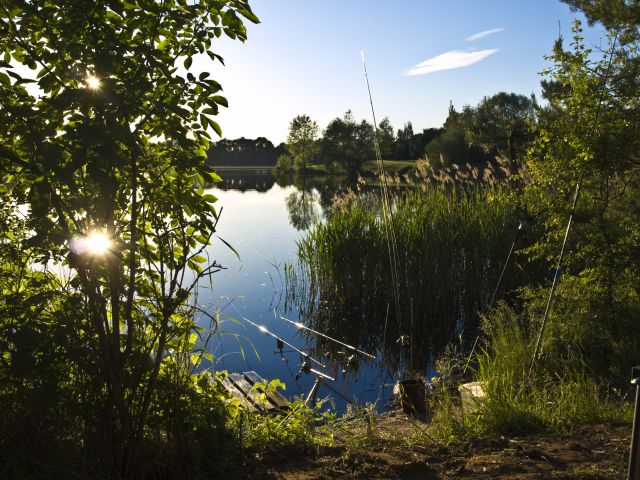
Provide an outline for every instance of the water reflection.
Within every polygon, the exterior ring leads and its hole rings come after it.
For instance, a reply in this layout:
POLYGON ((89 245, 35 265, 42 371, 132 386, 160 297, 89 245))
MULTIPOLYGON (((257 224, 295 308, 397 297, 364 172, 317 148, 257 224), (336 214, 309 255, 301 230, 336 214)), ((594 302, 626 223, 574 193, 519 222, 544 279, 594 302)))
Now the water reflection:
MULTIPOLYGON (((299 177, 275 178, 268 169, 262 171, 218 172, 224 180, 210 192, 217 196, 224 210, 216 233, 236 249, 240 258, 221 243, 212 245, 208 253, 228 268, 213 277, 213 285, 203 285, 198 302, 214 311, 223 308, 222 322, 211 348, 216 368, 236 372, 254 370, 265 379, 279 378, 287 384, 286 395, 293 395, 308 392, 314 380, 313 375, 304 374, 296 378, 302 362, 298 354, 285 350, 283 359, 277 351, 275 340, 241 319, 245 317, 258 324, 262 325, 291 344, 317 356, 327 367, 324 371, 338 379, 331 385, 357 398, 359 402, 374 402, 379 399, 386 400, 389 392, 381 387, 391 380, 382 375, 380 365, 357 358, 350 359, 349 350, 339 355, 334 347, 328 348, 316 337, 308 334, 280 319, 280 314, 292 319, 306 321, 292 303, 287 303, 285 294, 290 277, 284 272, 297 260, 297 243, 305 231, 297 228, 305 228, 316 219, 322 221, 329 213, 334 196, 348 188, 339 177, 299 177)), ((345 406, 341 399, 336 398, 337 410, 344 410, 345 406)), ((319 393, 326 396, 331 393, 324 386, 319 393)), ((335 337, 340 339, 341 331, 335 337)))
POLYGON ((230 168, 226 167, 217 170, 223 181, 216 185, 216 188, 226 191, 231 190, 241 192, 253 191, 266 193, 276 185, 285 188, 293 186, 295 189, 286 200, 291 225, 297 230, 306 230, 314 223, 320 220, 329 213, 335 197, 340 195, 349 189, 357 189, 358 185, 345 176, 337 175, 283 175, 275 176, 271 169, 230 168))
MULTIPOLYGON (((217 367, 235 371, 255 370, 265 378, 280 378, 288 384, 287 393, 307 392, 314 380, 308 376, 296 379, 300 362, 297 354, 285 352, 283 361, 273 340, 241 319, 247 317, 321 360, 327 365, 326 372, 339 379, 335 383, 363 401, 386 399, 389 393, 380 386, 392 384, 400 370, 428 373, 437 355, 466 328, 477 324, 478 314, 487 304, 512 238, 510 210, 491 212, 481 203, 463 202, 454 209, 438 199, 430 204, 412 203, 412 208, 422 205, 425 221, 407 221, 401 217, 397 226, 402 299, 398 316, 392 303, 389 282, 389 259, 384 235, 370 235, 377 227, 375 186, 345 184, 346 179, 335 176, 300 176, 274 177, 269 169, 254 171, 219 171, 224 180, 214 191, 224 209, 218 233, 237 249, 241 259, 241 267, 230 252, 212 249, 211 255, 229 268, 215 277, 213 304, 224 305, 232 301, 229 309, 238 322, 228 322, 222 327, 232 333, 221 336, 218 348, 213 353, 220 362, 217 367), (362 200, 364 212, 358 222, 345 222, 332 231, 334 242, 332 256, 323 258, 316 250, 310 252, 306 262, 298 263, 298 247, 315 223, 326 224, 339 216, 331 214, 335 197, 349 189, 362 200), (374 362, 338 344, 282 321, 280 314, 378 357, 374 362), (397 340, 407 334, 410 340, 404 345, 397 340), (436 216, 435 206, 441 207, 436 216)), ((474 338, 465 330, 465 340, 474 338)))
POLYGON ((320 197, 319 193, 315 190, 310 191, 306 190, 292 192, 285 200, 289 215, 291 225, 298 230, 306 230, 321 219, 322 212, 319 207, 319 201, 320 197))
POLYGON ((216 187, 222 190, 233 190, 243 192, 251 190, 261 192, 266 192, 272 188, 275 182, 275 179, 270 168, 258 169, 226 168, 218 168, 217 173, 222 177, 223 181, 217 184, 216 187))

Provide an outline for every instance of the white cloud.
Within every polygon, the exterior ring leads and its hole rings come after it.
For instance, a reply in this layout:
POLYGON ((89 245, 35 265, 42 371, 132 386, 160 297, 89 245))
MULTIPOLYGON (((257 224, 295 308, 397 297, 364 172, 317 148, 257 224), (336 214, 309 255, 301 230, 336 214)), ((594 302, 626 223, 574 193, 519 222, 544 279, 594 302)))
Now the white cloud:
POLYGON ((431 73, 439 71, 466 67, 481 61, 499 51, 496 49, 483 49, 485 50, 469 51, 451 50, 420 63, 414 66, 406 72, 406 75, 419 75, 431 73))
POLYGON ((473 41, 481 39, 504 30, 504 28, 494 28, 488 30, 482 31, 469 36, 464 39, 467 41, 473 41))

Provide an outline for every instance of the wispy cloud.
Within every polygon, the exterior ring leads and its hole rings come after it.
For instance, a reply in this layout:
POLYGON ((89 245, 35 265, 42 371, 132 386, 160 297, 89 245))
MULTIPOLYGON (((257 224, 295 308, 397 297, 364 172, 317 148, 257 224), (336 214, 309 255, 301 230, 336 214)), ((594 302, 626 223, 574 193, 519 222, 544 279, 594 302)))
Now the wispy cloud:
POLYGON ((419 75, 431 73, 439 71, 466 67, 481 61, 498 51, 498 49, 483 49, 485 50, 469 51, 451 50, 420 63, 414 66, 406 72, 406 75, 419 75))
POLYGON ((482 31, 469 36, 464 39, 467 41, 473 41, 481 39, 496 33, 498 33, 504 30, 504 28, 494 28, 488 30, 482 31))

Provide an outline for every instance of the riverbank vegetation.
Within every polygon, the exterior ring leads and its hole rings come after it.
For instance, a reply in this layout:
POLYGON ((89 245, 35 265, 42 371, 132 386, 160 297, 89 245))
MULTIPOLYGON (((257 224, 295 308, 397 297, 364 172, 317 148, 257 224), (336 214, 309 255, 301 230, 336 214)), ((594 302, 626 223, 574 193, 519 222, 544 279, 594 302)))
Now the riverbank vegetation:
MULTIPOLYGON (((303 271, 298 275, 307 280, 298 295, 305 300, 298 307, 314 329, 344 338, 347 343, 359 345, 366 351, 393 350, 384 361, 391 363, 398 359, 396 339, 405 332, 427 341, 416 341, 414 355, 420 363, 419 370, 425 370, 434 357, 450 341, 452 334, 461 334, 464 328, 474 331, 478 315, 488 303, 500 272, 505 253, 517 230, 516 210, 507 193, 499 189, 470 192, 460 192, 429 189, 409 192, 396 202, 393 219, 399 257, 401 301, 401 312, 389 311, 393 298, 386 236, 380 222, 377 208, 371 208, 372 198, 343 198, 327 220, 316 225, 297 245, 303 271)), ((517 286, 510 270, 506 279, 507 289, 517 286)))
POLYGON ((398 335, 412 335, 412 371, 424 374, 435 361, 443 375, 441 393, 434 393, 433 425, 442 439, 490 433, 567 432, 585 423, 630 419, 628 374, 640 360, 638 237, 640 231, 638 167, 637 102, 639 87, 635 73, 638 34, 623 7, 619 16, 600 17, 601 11, 586 8, 591 21, 603 20, 610 30, 607 46, 597 53, 584 44, 577 21, 569 45, 559 39, 548 59, 543 82, 544 106, 524 97, 499 94, 459 113, 452 110, 441 135, 430 144, 410 191, 396 194, 391 227, 398 252, 400 311, 394 304, 386 221, 375 204, 353 191, 338 202, 325 223, 316 225, 298 245, 303 273, 295 273, 292 299, 317 329, 332 332, 333 318, 343 319, 336 329, 356 344, 391 352, 398 335), (479 381, 486 395, 471 415, 464 415, 457 396, 452 394, 463 381, 479 381), (527 234, 519 240, 494 304, 489 298, 520 220, 527 234), (548 299, 569 217, 572 221, 558 285, 552 298, 548 299), (471 159, 466 166, 453 160, 459 156, 471 159), (365 326, 360 318, 377 319, 365 326))
MULTIPOLYGON (((4 478, 200 478, 233 474, 233 463, 272 445, 366 448, 382 437, 372 405, 339 419, 295 401, 289 410, 267 418, 243 413, 221 386, 222 373, 204 369, 212 359, 206 344, 218 327, 218 316, 197 305, 197 286, 223 267, 205 255, 220 219, 215 197, 203 188, 221 179, 206 162, 212 132, 221 133, 214 115, 228 104, 208 72, 191 72, 194 56, 206 53, 213 63, 223 60, 210 49, 214 38, 246 39, 245 21, 258 22, 245 1, 157 2, 6 1, 0 8, 3 57, 0 61, 0 380, 0 476, 4 478)), ((326 220, 316 223, 315 197, 289 196, 286 203, 300 229, 312 228, 299 243, 300 266, 288 267, 289 296, 311 327, 380 355, 388 369, 435 378, 424 424, 409 420, 416 434, 393 439, 394 445, 446 444, 487 434, 568 433, 587 423, 629 421, 628 371, 640 361, 640 135, 637 11, 626 3, 565 0, 609 30, 608 44, 598 53, 584 44, 578 22, 570 45, 558 40, 543 78, 543 100, 500 92, 458 112, 452 108, 443 127, 415 134, 409 123, 396 132, 387 118, 377 132, 383 157, 398 162, 390 216, 381 215, 379 201, 357 176, 372 165, 375 127, 348 112, 330 122, 322 133, 310 116, 295 117, 286 146, 276 147, 267 140, 218 143, 218 153, 263 151, 262 164, 282 157, 282 169, 341 171, 356 183, 326 206, 326 220), (464 407, 457 392, 461 382, 478 381, 487 396, 464 407), (569 240, 553 302, 548 296, 566 230, 569 240), (389 231, 399 260, 392 270, 389 260, 389 231), (504 267, 511 244, 516 251, 504 267)))

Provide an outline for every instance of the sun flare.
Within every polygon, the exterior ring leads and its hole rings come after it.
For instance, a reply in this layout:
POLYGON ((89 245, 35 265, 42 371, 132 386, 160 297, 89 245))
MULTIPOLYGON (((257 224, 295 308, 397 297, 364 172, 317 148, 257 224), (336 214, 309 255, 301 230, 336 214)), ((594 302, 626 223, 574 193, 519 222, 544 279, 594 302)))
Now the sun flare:
POLYGON ((92 75, 89 75, 86 79, 86 84, 88 88, 95 90, 99 89, 101 85, 101 83, 100 79, 92 75))
POLYGON ((86 247, 88 252, 94 255, 101 255, 105 253, 110 248, 111 242, 109 238, 105 233, 101 232, 93 232, 86 237, 86 247))

